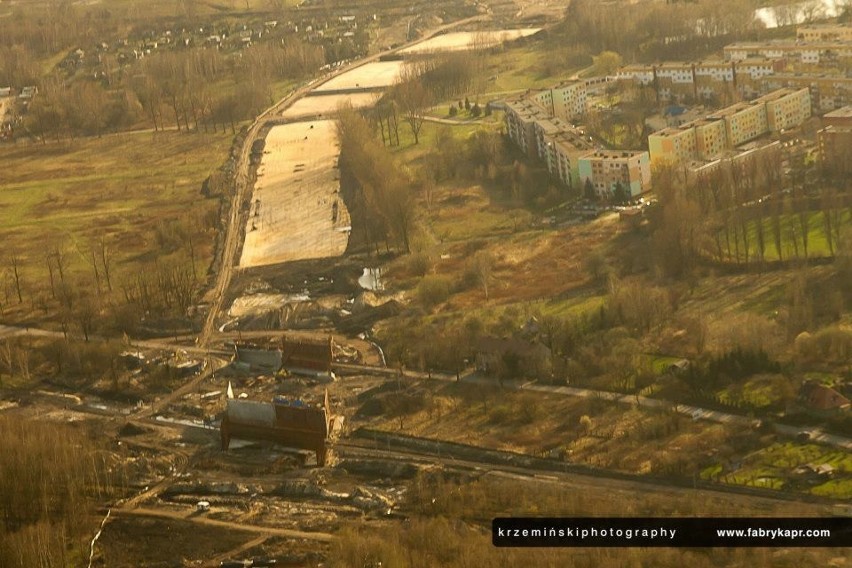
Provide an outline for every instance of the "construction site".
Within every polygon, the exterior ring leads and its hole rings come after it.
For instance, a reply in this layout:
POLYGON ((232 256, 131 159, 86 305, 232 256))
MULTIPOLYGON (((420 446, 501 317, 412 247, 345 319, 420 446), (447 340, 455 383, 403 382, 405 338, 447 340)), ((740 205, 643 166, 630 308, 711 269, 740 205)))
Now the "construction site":
MULTIPOLYGON (((333 115, 341 106, 370 107, 397 80, 404 63, 376 53, 299 87, 246 127, 234 156, 234 192, 227 195, 216 260, 203 299, 188 310, 197 316, 199 328, 153 339, 91 337, 118 361, 85 390, 57 381, 37 390, 5 389, 0 394, 1 417, 14 422, 43 421, 89 433, 103 443, 93 452, 117 480, 96 506, 102 523, 88 550, 89 567, 117 568, 387 566, 418 566, 415 554, 397 563, 365 553, 355 543, 391 534, 429 541, 421 523, 443 523, 440 534, 464 535, 490 549, 490 519, 502 515, 691 515, 828 516, 838 510, 831 497, 775 492, 764 486, 728 487, 696 475, 689 478, 680 456, 715 463, 732 475, 742 463, 717 455, 716 446, 732 440, 743 453, 798 430, 776 431, 751 418, 646 397, 606 391, 594 384, 577 387, 569 379, 509 377, 506 368, 548 363, 552 350, 532 340, 491 338, 483 330, 471 352, 425 325, 391 346, 380 339, 381 324, 410 308, 430 324, 461 312, 496 320, 509 317, 492 308, 515 293, 531 309, 559 283, 568 309, 603 314, 605 300, 587 284, 582 255, 618 234, 617 213, 584 223, 581 212, 559 211, 527 223, 516 208, 476 243, 503 248, 499 255, 483 255, 476 275, 465 268, 478 250, 453 234, 478 229, 465 207, 490 215, 495 210, 479 189, 435 188, 438 201, 447 206, 432 218, 447 229, 431 235, 441 248, 418 278, 452 288, 438 273, 457 268, 469 285, 433 313, 421 307, 427 286, 385 287, 385 281, 413 281, 414 267, 392 262, 392 253, 347 254, 353 221, 340 189, 339 144, 333 115), (445 366, 425 366, 425 351, 437 344, 447 357, 445 366), (403 363, 421 356, 414 371, 403 363), (589 246, 565 247, 572 238, 589 246), (557 214, 569 219, 557 228, 557 214)), ((453 32, 450 23, 437 26, 434 38, 401 45, 400 57, 491 46, 536 34, 540 28, 453 32)), ((25 339, 62 365, 73 358, 47 344, 68 340, 65 331, 0 326, 0 339, 25 339)), ((585 551, 562 562, 604 567, 623 559, 585 551)), ((530 314, 521 330, 542 338, 544 323, 530 314)), ((759 557, 795 565, 799 557, 784 550, 759 557)), ((823 565, 846 566, 833 551, 818 551, 823 565)), ((845 451, 846 439, 824 437, 825 445, 845 451)), ((681 370, 679 358, 665 366, 666 380, 681 370)), ((813 475, 835 473, 813 457, 813 475)), ((457 550, 474 567, 482 559, 457 550)), ((533 561, 514 555, 505 565, 533 561)), ((440 557, 422 566, 442 566, 440 557)), ((399 327, 415 327, 408 318, 399 327)))

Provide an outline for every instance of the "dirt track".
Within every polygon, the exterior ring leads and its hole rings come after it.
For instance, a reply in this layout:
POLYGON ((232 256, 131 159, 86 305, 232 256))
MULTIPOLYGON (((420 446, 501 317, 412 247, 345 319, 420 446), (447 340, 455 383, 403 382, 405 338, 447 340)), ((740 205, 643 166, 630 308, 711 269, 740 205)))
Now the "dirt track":
POLYGON ((249 524, 215 520, 202 515, 196 514, 192 511, 188 513, 181 513, 159 509, 151 509, 143 508, 129 509, 120 508, 111 510, 114 515, 125 516, 131 516, 154 517, 187 521, 202 525, 254 533, 270 536, 276 536, 325 542, 332 542, 336 538, 329 533, 315 532, 308 532, 253 525, 249 524))

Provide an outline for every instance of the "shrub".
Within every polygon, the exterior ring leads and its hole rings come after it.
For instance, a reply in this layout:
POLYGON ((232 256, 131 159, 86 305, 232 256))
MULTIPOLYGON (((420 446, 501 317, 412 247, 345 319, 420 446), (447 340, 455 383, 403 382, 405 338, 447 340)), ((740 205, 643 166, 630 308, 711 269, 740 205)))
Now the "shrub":
POLYGON ((433 258, 425 252, 418 252, 410 255, 408 261, 408 268, 413 275, 420 276, 424 276, 431 270, 434 264, 433 258))
POLYGON ((420 301, 424 306, 431 307, 441 303, 447 300, 450 294, 451 286, 451 281, 446 276, 430 275, 422 278, 417 288, 417 295, 420 301))

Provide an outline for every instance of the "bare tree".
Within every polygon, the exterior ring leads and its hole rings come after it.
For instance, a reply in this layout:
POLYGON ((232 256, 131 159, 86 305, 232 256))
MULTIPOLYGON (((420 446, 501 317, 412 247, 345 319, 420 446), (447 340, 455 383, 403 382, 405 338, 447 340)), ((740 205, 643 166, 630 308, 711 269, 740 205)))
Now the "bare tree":
POLYGON ((112 251, 108 244, 106 235, 101 235, 96 242, 96 247, 102 270, 108 289, 112 291, 111 279, 112 251))
POLYGON ((478 284, 482 287, 486 301, 489 300, 489 295, 490 285, 493 279, 493 273, 494 257, 489 252, 481 250, 475 254, 471 262, 471 268, 476 278, 478 284))
MULTIPOLYGON (((5 370, 6 374, 8 374, 11 379, 14 375, 14 364, 15 358, 12 346, 10 340, 4 340, 0 345, 0 363, 5 370)), ((0 372, 0 388, 2 385, 2 372, 0 372)))
POLYGON ((410 127, 415 140, 415 144, 419 144, 419 135, 423 125, 426 111, 431 104, 432 98, 431 94, 422 83, 416 66, 405 66, 400 74, 400 82, 393 88, 392 95, 402 111, 404 119, 410 127))
POLYGON ((10 262, 14 279, 15 285, 16 290, 19 303, 23 303, 22 302, 21 279, 19 270, 20 260, 16 253, 13 252, 10 258, 10 262))
POLYGON ((84 336, 85 341, 88 342, 93 329, 98 309, 92 297, 88 295, 83 295, 77 305, 74 314, 84 336))

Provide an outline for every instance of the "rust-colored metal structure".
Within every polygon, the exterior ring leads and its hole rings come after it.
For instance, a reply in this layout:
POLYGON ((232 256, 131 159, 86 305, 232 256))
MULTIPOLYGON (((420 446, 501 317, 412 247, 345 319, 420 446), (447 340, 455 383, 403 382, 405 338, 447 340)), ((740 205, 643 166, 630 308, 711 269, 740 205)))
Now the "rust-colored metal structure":
POLYGON ((311 406, 298 401, 276 401, 271 403, 229 399, 220 427, 222 450, 226 451, 229 447, 231 438, 268 441, 290 447, 315 451, 318 466, 324 466, 326 462, 328 440, 331 429, 331 417, 327 392, 322 404, 311 406))
POLYGON ((305 371, 330 374, 333 360, 333 340, 331 336, 324 340, 314 341, 285 337, 282 338, 280 347, 282 354, 282 366, 288 370, 305 371))
POLYGON ((283 368, 292 373, 313 376, 331 376, 333 359, 333 339, 330 335, 326 339, 314 340, 284 336, 277 342, 262 343, 240 342, 234 343, 236 361, 249 364, 252 368, 269 370, 273 372, 283 368))

